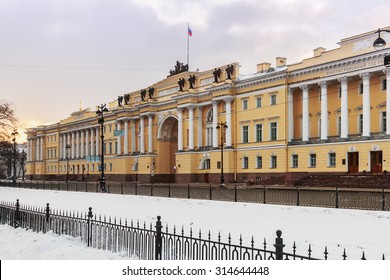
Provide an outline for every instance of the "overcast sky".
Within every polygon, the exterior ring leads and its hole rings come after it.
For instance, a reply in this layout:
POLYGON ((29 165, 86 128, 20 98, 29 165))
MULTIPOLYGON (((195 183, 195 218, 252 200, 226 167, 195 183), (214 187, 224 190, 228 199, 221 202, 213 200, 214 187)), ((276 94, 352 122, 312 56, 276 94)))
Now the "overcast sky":
POLYGON ((270 62, 273 66, 276 56, 286 57, 288 65, 311 56, 313 49, 321 46, 327 49, 337 48, 341 39, 390 25, 390 6, 386 0, 368 1, 344 0, 213 0, 56 0, 0 0, 0 98, 12 103, 15 107, 21 130, 43 124, 54 123, 66 118, 71 113, 79 109, 82 100, 82 108, 92 108, 96 105, 114 100, 125 93, 144 88, 165 78, 177 60, 186 63, 187 41, 187 22, 192 27, 193 35, 190 39, 190 69, 206 70, 233 62, 240 62, 242 74, 256 72, 256 65, 261 62, 270 62))

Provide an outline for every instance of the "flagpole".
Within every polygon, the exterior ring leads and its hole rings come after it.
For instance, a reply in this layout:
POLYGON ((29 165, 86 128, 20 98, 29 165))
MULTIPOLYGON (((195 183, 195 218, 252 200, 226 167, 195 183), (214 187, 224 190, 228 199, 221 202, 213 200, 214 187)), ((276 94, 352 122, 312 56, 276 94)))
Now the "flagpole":
POLYGON ((189 24, 188 22, 187 31, 187 64, 189 70, 189 24))

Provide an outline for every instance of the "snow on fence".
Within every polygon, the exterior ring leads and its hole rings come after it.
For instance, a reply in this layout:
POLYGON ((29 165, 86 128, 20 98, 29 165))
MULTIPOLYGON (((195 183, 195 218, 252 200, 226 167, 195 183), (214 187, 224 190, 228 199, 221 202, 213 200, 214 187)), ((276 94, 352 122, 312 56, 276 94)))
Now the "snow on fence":
MULTIPOLYGON (((226 242, 222 242, 222 236, 218 234, 217 241, 213 240, 209 231, 205 238, 201 231, 195 234, 191 229, 186 235, 183 227, 179 231, 175 226, 171 232, 167 224, 163 228, 160 215, 154 226, 151 222, 147 228, 145 221, 141 226, 139 221, 135 222, 98 215, 93 215, 91 206, 87 213, 71 212, 51 209, 49 203, 44 207, 21 205, 17 199, 16 203, 0 202, 0 223, 44 233, 51 231, 60 235, 68 235, 78 238, 89 247, 110 251, 114 253, 125 251, 128 257, 146 260, 263 260, 316 260, 312 256, 311 244, 306 255, 298 255, 295 241, 291 252, 285 252, 281 230, 276 231, 275 243, 269 246, 265 238, 260 247, 255 246, 254 238, 246 245, 240 236, 238 245, 233 242, 230 233, 226 242)), ((321 259, 328 260, 328 254, 326 246, 321 259)), ((345 249, 341 259, 346 260, 347 256, 345 249)), ((361 259, 365 261, 365 254, 363 250, 361 259)), ((383 253, 382 260, 386 259, 383 253)))

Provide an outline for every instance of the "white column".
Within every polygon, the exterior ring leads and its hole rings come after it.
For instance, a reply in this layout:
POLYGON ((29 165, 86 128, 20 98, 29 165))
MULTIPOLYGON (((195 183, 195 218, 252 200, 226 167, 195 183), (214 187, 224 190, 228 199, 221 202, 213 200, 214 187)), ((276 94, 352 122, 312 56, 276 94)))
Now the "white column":
POLYGON ((90 156, 90 147, 89 132, 90 134, 88 127, 85 131, 85 157, 90 156))
MULTIPOLYGON (((67 133, 67 145, 70 145, 71 141, 70 136, 72 135, 69 133, 67 133)), ((68 149, 66 149, 66 157, 71 158, 71 154, 68 154, 68 149)))
POLYGON ((75 132, 71 132, 71 157, 72 159, 75 158, 75 132))
POLYGON ((302 141, 308 141, 309 139, 309 86, 305 85, 300 87, 302 90, 302 141))
POLYGON ((177 110, 178 118, 178 151, 182 151, 183 149, 183 132, 182 125, 183 119, 182 112, 182 108, 178 108, 177 110))
POLYGON ((131 152, 134 153, 136 152, 136 119, 133 119, 132 122, 132 148, 131 152))
POLYGON ((44 145, 44 137, 40 137, 40 160, 43 161, 44 157, 43 153, 44 155, 43 143, 44 145))
POLYGON ((140 116, 140 153, 145 153, 145 147, 144 143, 145 145, 144 132, 144 116, 140 116))
POLYGON ((128 155, 128 120, 125 120, 124 123, 124 154, 127 155, 128 155))
POLYGON ((363 81, 363 131, 362 136, 365 136, 369 137, 370 135, 370 80, 371 74, 369 73, 365 73, 360 75, 363 81))
POLYGON ((153 153, 153 114, 148 114, 148 153, 153 153))
POLYGON ((80 154, 79 155, 80 145, 80 131, 76 131, 75 134, 76 142, 75 149, 76 147, 75 152, 76 159, 77 158, 79 158, 80 154))
MULTIPOLYGON (((117 155, 121 155, 121 138, 120 134, 117 137, 117 155)), ((121 130, 121 126, 119 121, 118 120, 117 126, 117 130, 119 131, 121 130)), ((118 132, 120 133, 122 132, 118 132)))
POLYGON ((327 87, 327 83, 328 82, 324 81, 319 83, 321 89, 321 132, 320 139, 323 140, 327 140, 328 138, 328 98, 327 87))
POLYGON ((203 145, 203 125, 202 127, 203 122, 202 115, 202 111, 203 107, 202 106, 198 106, 198 148, 202 147, 203 145))
POLYGON ((62 156, 64 156, 61 158, 66 159, 66 155, 67 157, 66 153, 67 137, 67 133, 64 133, 62 134, 63 138, 62 156))
POLYGON ((100 155, 101 157, 101 151, 99 137, 99 131, 100 127, 96 127, 98 128, 95 128, 96 143, 95 150, 96 150, 95 155, 98 156, 100 155))
POLYGON ((39 161, 39 148, 40 142, 39 137, 36 137, 36 152, 35 150, 36 154, 35 152, 36 156, 35 154, 36 159, 34 160, 39 161))
POLYGON ((63 135, 59 134, 59 140, 58 138, 59 144, 59 155, 58 153, 59 159, 62 159, 62 147, 63 145, 62 140, 62 136, 63 135))
POLYGON ((195 106, 191 105, 186 108, 188 108, 189 118, 189 150, 194 150, 194 110, 195 106))
POLYGON ((228 127, 226 130, 226 147, 231 147, 232 145, 232 130, 231 111, 231 102, 233 101, 233 97, 228 97, 230 98, 225 98, 224 100, 226 104, 226 122, 228 127))
POLYGON ((84 158, 85 154, 84 153, 84 130, 81 130, 80 133, 81 146, 80 149, 80 157, 83 158, 84 158))
POLYGON ((340 138, 346 139, 348 138, 349 130, 348 109, 348 79, 347 77, 343 77, 338 80, 341 84, 341 123, 340 138))
POLYGON ((213 148, 218 148, 218 132, 216 126, 217 128, 218 120, 218 101, 212 101, 213 107, 213 148))
POLYGON ((383 71, 386 75, 386 86, 387 84, 386 90, 387 88, 386 95, 386 133, 388 136, 390 133, 390 68, 386 67, 387 68, 383 71))
POLYGON ((94 128, 92 128, 90 129, 91 137, 90 142, 91 140, 90 147, 90 154, 91 156, 95 156, 95 149, 94 140, 95 142, 94 137, 94 128))
POLYGON ((288 142, 291 142, 293 138, 294 130, 294 120, 293 101, 293 95, 294 89, 290 88, 288 90, 288 142))

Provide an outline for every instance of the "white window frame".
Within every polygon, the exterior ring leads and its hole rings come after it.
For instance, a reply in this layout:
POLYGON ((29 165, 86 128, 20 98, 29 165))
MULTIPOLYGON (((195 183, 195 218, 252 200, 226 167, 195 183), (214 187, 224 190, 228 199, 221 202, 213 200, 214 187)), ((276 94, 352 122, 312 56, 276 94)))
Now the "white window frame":
POLYGON ((257 96, 256 99, 256 108, 261 108, 262 106, 262 96, 257 96))
POLYGON ((241 128, 241 138, 242 136, 241 143, 243 143, 249 143, 249 133, 250 135, 249 129, 249 125, 242 125, 241 128), (244 135, 244 128, 247 128, 247 135, 246 139, 247 138, 246 140, 248 141, 245 142, 244 139, 245 138, 244 135))
POLYGON ((277 141, 278 139, 278 122, 276 121, 272 121, 274 122, 269 122, 269 141, 277 141), (276 125, 276 133, 275 137, 276 135, 275 139, 272 139, 272 124, 275 123, 276 125))
POLYGON ((329 152, 328 155, 328 167, 336 167, 336 162, 337 156, 335 152, 329 152), (332 164, 331 155, 334 154, 334 164, 332 164))
POLYGON ((291 157, 291 168, 298 168, 299 166, 299 158, 298 154, 292 154, 291 157), (294 164, 295 160, 294 162, 294 157, 296 157, 296 167, 294 164))
POLYGON ((246 99, 241 99, 242 105, 242 110, 248 110, 249 105, 248 98, 244 98, 246 99))
POLYGON ((271 155, 270 158, 270 169, 277 169, 277 155, 271 155))
POLYGON ((317 160, 316 153, 310 153, 308 157, 308 167, 311 168, 316 168, 317 164, 316 166, 317 160), (313 160, 314 158, 314 162, 313 160))
POLYGON ((263 125, 262 123, 256 123, 254 126, 254 142, 262 142, 264 137, 262 136, 264 136, 263 125), (261 126, 261 138, 259 139, 257 139, 257 126, 261 126))
POLYGON ((249 160, 248 156, 243 156, 242 159, 242 169, 248 169, 249 167, 249 160))
POLYGON ((262 169, 263 163, 263 157, 258 155, 257 157, 256 155, 256 168, 258 169, 262 169), (261 163, 260 165, 259 162, 261 163), (260 161, 258 160, 260 159, 260 161))

